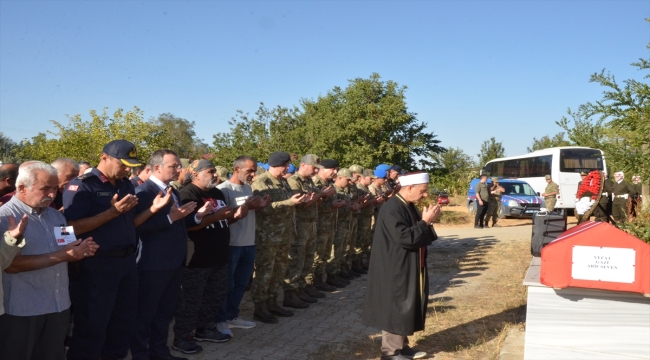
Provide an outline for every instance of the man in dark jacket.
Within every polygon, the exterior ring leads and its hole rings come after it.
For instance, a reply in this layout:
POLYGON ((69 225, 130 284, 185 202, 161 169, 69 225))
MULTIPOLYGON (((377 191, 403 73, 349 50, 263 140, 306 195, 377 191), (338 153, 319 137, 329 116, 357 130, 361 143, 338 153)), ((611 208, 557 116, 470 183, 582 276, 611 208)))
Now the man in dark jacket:
POLYGON ((424 329, 428 295, 428 279, 426 261, 426 248, 436 237, 431 224, 440 214, 441 208, 437 205, 424 208, 421 217, 414 204, 427 196, 429 178, 427 173, 414 173, 400 176, 401 188, 396 196, 391 197, 382 207, 378 214, 373 241, 367 290, 365 296, 363 315, 364 323, 382 330, 382 359, 411 359, 425 357, 426 353, 416 351, 409 347, 407 336, 424 329))
POLYGON ((170 323, 175 313, 181 289, 182 271, 187 252, 187 230, 183 218, 193 212, 197 202, 190 202, 180 206, 180 194, 169 186, 170 181, 178 179, 181 165, 178 156, 171 150, 158 150, 152 154, 149 163, 152 169, 152 176, 135 190, 138 201, 136 213, 148 212, 156 200, 164 193, 172 195, 167 204, 136 228, 140 243, 137 261, 139 282, 136 327, 135 337, 131 346, 131 353, 134 360, 144 359, 178 359, 171 355, 166 342, 170 323))

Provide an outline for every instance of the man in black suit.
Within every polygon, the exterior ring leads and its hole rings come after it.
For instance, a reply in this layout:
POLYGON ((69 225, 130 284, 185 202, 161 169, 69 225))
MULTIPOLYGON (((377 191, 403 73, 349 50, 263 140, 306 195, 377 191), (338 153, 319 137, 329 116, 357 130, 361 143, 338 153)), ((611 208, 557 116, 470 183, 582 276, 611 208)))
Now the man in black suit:
POLYGON ((137 259, 139 282, 136 327, 135 337, 131 346, 133 360, 166 359, 180 359, 171 355, 167 343, 168 329, 175 312, 179 298, 182 276, 182 267, 186 259, 187 249, 187 234, 184 217, 193 212, 196 206, 194 201, 181 206, 179 192, 169 186, 170 181, 177 180, 182 166, 178 157, 172 150, 159 150, 153 153, 149 161, 153 174, 135 190, 138 201, 136 213, 148 211, 157 195, 165 193, 171 194, 171 199, 165 206, 136 228, 139 241, 139 251, 137 259))

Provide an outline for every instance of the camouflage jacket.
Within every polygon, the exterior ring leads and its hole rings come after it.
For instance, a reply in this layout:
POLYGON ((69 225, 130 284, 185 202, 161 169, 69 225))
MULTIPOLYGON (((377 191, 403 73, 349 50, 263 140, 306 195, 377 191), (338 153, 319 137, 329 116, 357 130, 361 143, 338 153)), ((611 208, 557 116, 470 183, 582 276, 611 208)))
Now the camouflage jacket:
POLYGON ((272 176, 269 172, 265 172, 256 179, 251 185, 254 195, 263 196, 270 195, 270 204, 256 214, 256 240, 258 244, 262 246, 267 245, 293 243, 295 239, 295 224, 294 217, 295 207, 291 199, 292 191, 285 178, 278 179, 272 176))
MULTIPOLYGON (((290 177, 287 181, 293 193, 303 194, 307 194, 309 192, 319 192, 319 189, 315 185, 311 178, 306 178, 296 172, 295 174, 290 177)), ((313 204, 308 207, 304 207, 304 204, 300 204, 296 206, 296 217, 303 219, 318 219, 318 204, 313 204)))

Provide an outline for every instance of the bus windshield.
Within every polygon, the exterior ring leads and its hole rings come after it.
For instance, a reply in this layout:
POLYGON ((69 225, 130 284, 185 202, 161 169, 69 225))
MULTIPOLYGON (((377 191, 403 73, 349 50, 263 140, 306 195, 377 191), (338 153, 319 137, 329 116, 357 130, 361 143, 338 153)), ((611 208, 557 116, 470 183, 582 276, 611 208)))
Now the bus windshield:
POLYGON ((603 161, 601 152, 599 150, 589 149, 562 149, 560 152, 560 172, 589 172, 593 170, 603 170, 603 161))

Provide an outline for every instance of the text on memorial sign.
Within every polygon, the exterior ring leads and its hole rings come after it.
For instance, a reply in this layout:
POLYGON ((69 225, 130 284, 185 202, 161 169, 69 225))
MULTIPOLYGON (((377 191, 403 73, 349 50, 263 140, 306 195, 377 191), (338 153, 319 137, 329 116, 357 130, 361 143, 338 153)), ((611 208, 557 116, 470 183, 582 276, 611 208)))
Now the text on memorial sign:
POLYGON ((574 246, 572 254, 572 278, 581 280, 604 281, 626 283, 633 283, 635 280, 635 270, 636 252, 634 249, 624 248, 600 247, 588 246, 574 246))

